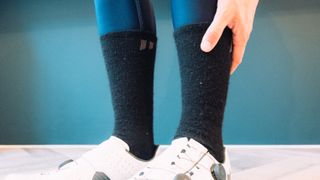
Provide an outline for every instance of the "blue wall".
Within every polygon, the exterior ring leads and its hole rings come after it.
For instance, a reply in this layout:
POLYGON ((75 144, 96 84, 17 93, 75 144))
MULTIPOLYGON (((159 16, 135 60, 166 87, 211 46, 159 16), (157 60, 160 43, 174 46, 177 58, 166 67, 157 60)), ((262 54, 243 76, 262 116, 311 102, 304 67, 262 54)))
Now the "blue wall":
MULTIPOLYGON (((113 115, 109 89, 95 22, 93 2, 81 0, 58 1, 28 0, 0 1, 0 144, 81 143, 98 143, 110 135, 112 129, 113 115)), ((231 79, 228 103, 225 118, 224 135, 226 144, 279 144, 320 143, 320 113, 319 109, 320 97, 320 38, 319 34, 320 24, 320 1, 316 0, 283 0, 281 1, 261 1, 257 14, 254 30, 243 63, 231 79)), ((180 108, 180 85, 176 52, 172 36, 172 28, 168 0, 154 0, 157 19, 159 43, 156 68, 155 93, 155 122, 156 142, 161 143, 169 143, 179 120, 180 108)))

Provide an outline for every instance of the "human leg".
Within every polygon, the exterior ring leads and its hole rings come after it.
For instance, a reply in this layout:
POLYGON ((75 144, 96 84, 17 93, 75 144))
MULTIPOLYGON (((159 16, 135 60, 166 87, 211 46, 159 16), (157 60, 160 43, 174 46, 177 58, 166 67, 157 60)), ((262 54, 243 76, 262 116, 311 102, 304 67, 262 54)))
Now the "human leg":
POLYGON ((216 10, 217 0, 172 0, 173 23, 175 28, 175 38, 179 57, 181 81, 182 85, 182 115, 180 124, 176 134, 176 138, 181 137, 193 138, 208 148, 209 152, 220 162, 224 162, 224 150, 222 138, 222 128, 224 111, 226 102, 229 78, 230 77, 231 55, 230 51, 232 38, 232 34, 230 29, 226 28, 218 44, 212 52, 206 53, 202 52, 200 48, 200 44, 203 36, 210 23, 212 22, 216 10))
POLYGON ((152 117, 153 113, 153 73, 156 44, 156 35, 153 12, 149 0, 95 0, 97 18, 100 37, 109 79, 115 116, 115 125, 113 135, 108 139, 92 150, 82 155, 79 159, 73 160, 69 160, 63 163, 55 170, 45 173, 26 175, 9 175, 6 180, 84 180, 122 180, 127 179, 139 170, 147 165, 149 159, 154 156, 156 147, 153 142, 152 117))
POLYGON ((175 30, 174 37, 176 42, 179 60, 182 90, 182 111, 181 120, 175 138, 169 147, 158 157, 145 168, 137 173, 132 179, 175 180, 200 180, 204 179, 209 180, 230 180, 231 170, 228 155, 224 148, 222 138, 222 123, 227 94, 231 63, 231 50, 232 34, 230 29, 226 28, 219 42, 213 51, 206 53, 201 51, 200 46, 202 38, 213 19, 216 9, 217 0, 172 0, 172 6, 173 22, 175 30))
POLYGON ((153 117, 153 79, 156 44, 156 33, 154 16, 152 7, 149 0, 95 0, 97 20, 102 48, 108 74, 115 117, 115 123, 113 135, 125 141, 130 146, 130 151, 138 157, 144 159, 150 159, 154 153, 153 129, 152 125, 153 117))

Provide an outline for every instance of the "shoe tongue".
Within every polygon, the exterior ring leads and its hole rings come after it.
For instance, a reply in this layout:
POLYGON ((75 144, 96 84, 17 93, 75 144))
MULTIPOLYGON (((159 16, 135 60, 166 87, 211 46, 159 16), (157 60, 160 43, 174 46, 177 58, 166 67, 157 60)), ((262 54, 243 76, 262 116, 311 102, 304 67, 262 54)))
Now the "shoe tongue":
POLYGON ((184 137, 181 137, 181 138, 174 139, 171 144, 173 145, 177 145, 186 144, 188 142, 188 138, 184 137))
POLYGON ((105 160, 105 159, 101 157, 108 157, 105 155, 111 154, 115 152, 129 151, 129 146, 122 140, 121 139, 114 136, 111 136, 111 137, 100 144, 100 145, 84 154, 83 155, 82 157, 85 157, 85 159, 90 161, 93 162, 99 162, 105 160))
POLYGON ((114 145, 118 145, 120 146, 128 151, 130 151, 130 148, 127 143, 122 140, 121 139, 114 136, 112 136, 106 141, 104 142, 106 143, 110 143, 114 145))
POLYGON ((204 152, 204 153, 208 151, 208 149, 203 145, 197 141, 193 139, 190 139, 189 142, 190 146, 195 148, 200 151, 204 152))
POLYGON ((207 148, 195 140, 191 138, 183 137, 182 138, 178 138, 172 141, 172 145, 174 146, 178 146, 187 145, 187 144, 194 148, 198 151, 200 151, 204 153, 206 153, 208 151, 207 148))

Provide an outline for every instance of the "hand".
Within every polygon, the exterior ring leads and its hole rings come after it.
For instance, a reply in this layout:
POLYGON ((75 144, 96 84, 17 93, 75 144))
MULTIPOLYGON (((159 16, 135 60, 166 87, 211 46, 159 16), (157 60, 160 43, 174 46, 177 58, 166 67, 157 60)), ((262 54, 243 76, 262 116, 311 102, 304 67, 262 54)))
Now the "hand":
POLYGON ((250 36, 252 30, 255 13, 259 0, 218 0, 217 9, 215 16, 213 21, 206 32, 202 40, 201 49, 205 52, 209 52, 215 47, 221 36, 224 30, 227 26, 231 29, 233 34, 232 55, 233 63, 231 69, 231 75, 241 63, 243 58, 246 46, 250 36))

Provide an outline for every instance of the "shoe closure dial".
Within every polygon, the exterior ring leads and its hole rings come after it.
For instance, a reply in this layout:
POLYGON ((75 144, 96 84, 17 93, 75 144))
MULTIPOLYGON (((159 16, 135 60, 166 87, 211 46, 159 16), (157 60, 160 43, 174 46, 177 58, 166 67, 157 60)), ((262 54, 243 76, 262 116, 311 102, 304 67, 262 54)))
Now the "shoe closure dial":
POLYGON ((211 173, 214 178, 214 180, 228 180, 227 177, 226 171, 222 164, 213 164, 211 168, 211 173))

